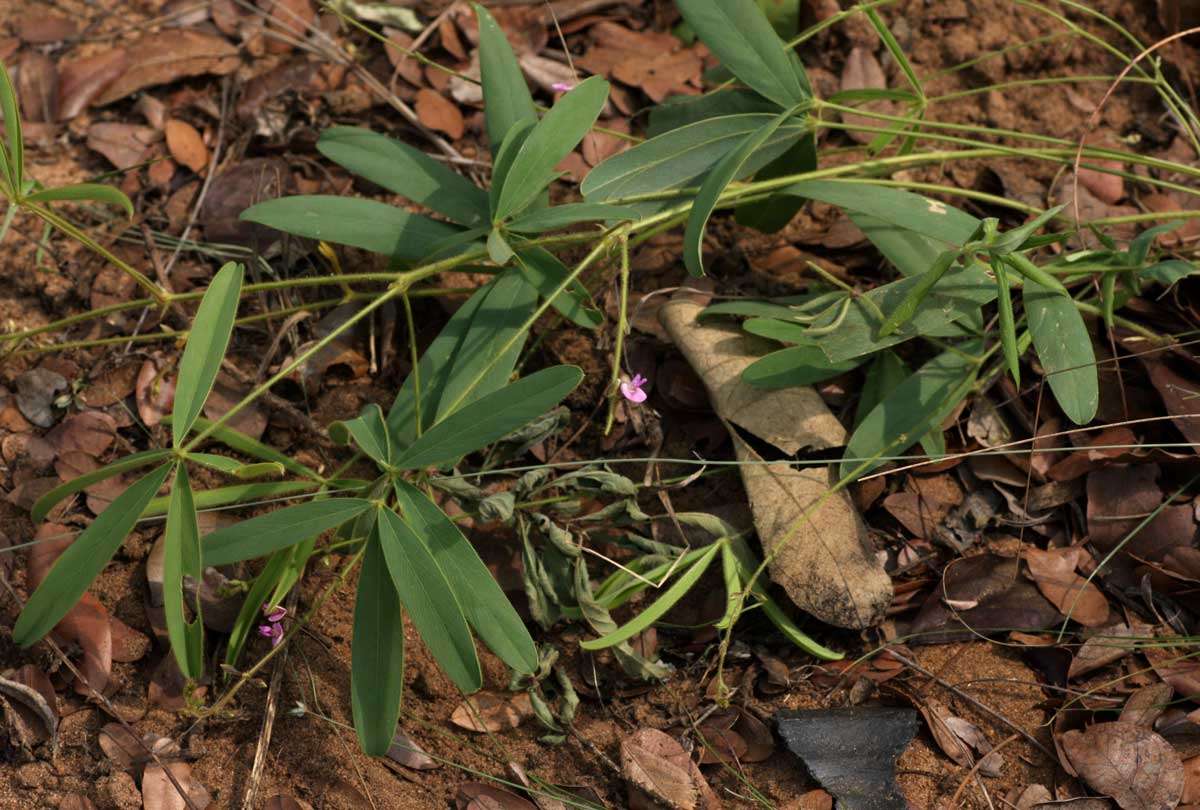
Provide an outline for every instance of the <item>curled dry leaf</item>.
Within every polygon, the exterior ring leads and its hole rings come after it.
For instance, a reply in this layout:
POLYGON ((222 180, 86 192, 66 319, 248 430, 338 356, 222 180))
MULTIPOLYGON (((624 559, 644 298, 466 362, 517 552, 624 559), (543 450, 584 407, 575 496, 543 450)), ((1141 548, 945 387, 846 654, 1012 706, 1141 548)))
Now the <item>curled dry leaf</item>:
POLYGON ((129 62, 126 70, 94 100, 97 105, 104 106, 147 87, 168 83, 181 78, 209 73, 223 75, 234 71, 240 62, 237 49, 222 37, 196 30, 170 29, 146 34, 128 46, 129 62))
POLYGON ((1061 748, 1080 777, 1094 790, 1110 797, 1124 810, 1169 810, 1179 803, 1184 787, 1184 770, 1179 755, 1165 739, 1149 729, 1123 722, 1105 722, 1092 725, 1081 731, 1074 730, 1064 733, 1060 740, 1061 748))
POLYGON ((452 713, 451 721, 461 728, 478 733, 496 732, 517 727, 523 720, 532 715, 532 705, 528 694, 522 693, 511 697, 500 694, 484 692, 466 698, 452 713))
POLYGON ((58 714, 40 690, 19 680, 0 677, 0 718, 9 730, 8 738, 28 754, 35 746, 51 741, 52 747, 57 748, 58 714))
MULTIPOLYGON (((771 578, 782 586, 796 605, 827 623, 850 628, 865 628, 881 621, 892 598, 892 582, 877 559, 864 524, 846 491, 827 497, 835 475, 830 467, 810 466, 797 470, 787 463, 753 464, 739 467, 748 494, 756 528, 765 548, 774 554, 770 568, 771 578), (805 511, 823 497, 820 508, 807 515, 805 511)), ((791 455, 803 448, 826 449, 844 444, 846 432, 812 387, 792 387, 764 392, 743 381, 742 372, 760 356, 753 339, 734 327, 701 323, 696 319, 703 307, 685 294, 673 297, 660 311, 661 322, 706 387, 716 413, 791 455)), ((761 462, 759 455, 731 429, 738 460, 761 462)))
POLYGON ((1109 606, 1103 595, 1096 586, 1074 572, 1079 562, 1080 548, 1053 548, 1045 550, 1029 547, 1023 551, 1031 576, 1041 593, 1056 606, 1062 614, 1079 623, 1089 627, 1101 626, 1109 620, 1109 606))
POLYGON ((201 135, 192 125, 182 120, 171 118, 165 122, 165 134, 167 146, 174 160, 199 174, 206 166, 209 159, 209 153, 201 135))
POLYGON ((465 130, 464 118, 457 105, 439 93, 429 88, 422 88, 417 94, 415 110, 422 123, 430 129, 442 132, 454 139, 461 138, 465 130))

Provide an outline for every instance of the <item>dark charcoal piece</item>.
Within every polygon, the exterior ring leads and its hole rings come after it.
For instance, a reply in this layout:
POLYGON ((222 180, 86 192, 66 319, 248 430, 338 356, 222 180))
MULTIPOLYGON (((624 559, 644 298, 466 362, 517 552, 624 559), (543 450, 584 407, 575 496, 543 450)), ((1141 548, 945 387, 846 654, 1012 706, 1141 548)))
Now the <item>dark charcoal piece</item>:
POLYGON ((775 716, 778 729, 788 748, 802 760, 810 773, 836 800, 838 810, 906 810, 907 804, 895 782, 895 762, 916 733, 919 714, 910 708, 858 707, 854 708, 778 712, 775 716))

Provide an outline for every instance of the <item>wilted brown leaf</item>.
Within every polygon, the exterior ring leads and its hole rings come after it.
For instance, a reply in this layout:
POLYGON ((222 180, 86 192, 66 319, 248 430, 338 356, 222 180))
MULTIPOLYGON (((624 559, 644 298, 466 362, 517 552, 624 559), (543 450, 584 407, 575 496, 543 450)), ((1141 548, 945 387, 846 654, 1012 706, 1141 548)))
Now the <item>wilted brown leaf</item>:
POLYGON ((465 128, 463 116, 457 105, 439 93, 429 88, 422 88, 417 94, 415 110, 422 123, 430 129, 442 132, 454 139, 461 138, 465 128))
POLYGON ((127 69, 95 99, 95 105, 104 106, 147 87, 168 83, 181 78, 209 73, 223 75, 234 71, 240 62, 236 48, 222 37, 196 30, 170 29, 146 34, 128 46, 129 62, 127 69))
POLYGON ((1135 690, 1129 697, 1118 718, 1120 722, 1148 728, 1152 728, 1155 721, 1163 712, 1169 704, 1174 690, 1168 683, 1153 683, 1135 690))
POLYGON ((61 454, 74 451, 81 452, 93 457, 98 457, 108 450, 115 438, 116 424, 112 417, 100 411, 84 411, 67 417, 50 431, 46 436, 46 440, 61 454))
POLYGON ((484 692, 466 698, 452 713, 451 721, 460 728, 479 733, 489 732, 494 733, 516 727, 533 712, 529 696, 523 693, 511 697, 500 694, 484 692))
POLYGON ((104 370, 89 379, 87 386, 79 395, 79 400, 90 407, 102 408, 124 400, 133 393, 135 380, 141 365, 134 359, 130 358, 104 370))
POLYGON ((79 115, 89 104, 128 68, 127 52, 121 47, 65 63, 59 65, 60 87, 59 120, 67 121, 79 115))
POLYGON ((1179 756, 1167 741, 1149 729, 1123 722, 1102 722, 1090 726, 1082 731, 1074 730, 1064 733, 1060 741, 1062 749, 1081 778, 1097 792, 1110 796, 1124 810, 1156 810, 1175 807, 1179 803, 1184 787, 1184 770, 1179 756))
POLYGON ((1122 623, 1098 630, 1086 640, 1076 653, 1071 663, 1068 673, 1068 678, 1073 679, 1079 677, 1120 659, 1129 654, 1134 650, 1139 639, 1148 639, 1152 634, 1152 628, 1147 625, 1130 625, 1122 623))
POLYGON ((1105 624, 1109 618, 1109 606, 1101 591, 1092 583, 1075 573, 1079 560, 1080 548, 1053 548, 1045 550, 1027 547, 1023 552, 1031 576, 1040 591, 1050 601, 1065 615, 1084 626, 1095 627, 1105 624))
POLYGON ((192 125, 184 121, 172 118, 167 120, 165 124, 165 134, 167 146, 175 161, 189 168, 196 173, 201 173, 209 161, 209 154, 201 135, 192 125))
POLYGON ((699 91, 703 66, 699 52, 694 48, 683 48, 678 39, 666 33, 636 32, 614 22, 605 21, 593 26, 589 32, 596 43, 581 57, 575 59, 575 64, 589 72, 613 78, 631 86, 640 88, 655 101, 660 102, 672 94, 694 94, 699 91))
POLYGON ((307 37, 309 27, 315 22, 315 13, 311 0, 258 0, 258 6, 269 13, 267 31, 275 32, 275 36, 268 36, 266 40, 266 50, 271 53, 286 53, 292 50, 294 42, 303 42, 307 37))
POLYGON ((691 761, 678 742, 666 734, 655 729, 643 728, 622 740, 620 748, 620 758, 623 774, 630 786, 631 791, 638 790, 663 803, 674 810, 693 810, 698 807, 698 792, 692 778, 691 761))
POLYGON ((1157 360, 1144 360, 1143 361, 1152 383, 1162 399, 1168 413, 1173 417, 1172 421, 1187 440, 1192 443, 1192 449, 1200 453, 1200 385, 1179 375, 1167 363, 1157 360))
POLYGON ((173 403, 175 389, 173 380, 166 379, 155 360, 147 359, 143 364, 138 374, 135 385, 135 397, 139 416, 147 427, 152 427, 160 423, 163 416, 173 403))
POLYGON ((88 129, 87 143, 88 147, 104 156, 118 169, 127 169, 144 161, 148 155, 149 147, 161 138, 161 133, 149 127, 139 125, 113 122, 97 122, 88 129))
POLYGON ((147 764, 143 773, 142 784, 143 806, 144 810, 186 810, 189 804, 169 778, 165 770, 169 768, 177 783, 185 792, 197 810, 204 810, 212 802, 208 792, 192 775, 191 768, 186 762, 177 761, 165 763, 165 767, 155 763, 147 764))
POLYGON ((57 747, 58 715, 39 689, 18 680, 0 677, 0 717, 9 732, 7 736, 28 753, 36 746, 53 740, 53 747, 57 747))

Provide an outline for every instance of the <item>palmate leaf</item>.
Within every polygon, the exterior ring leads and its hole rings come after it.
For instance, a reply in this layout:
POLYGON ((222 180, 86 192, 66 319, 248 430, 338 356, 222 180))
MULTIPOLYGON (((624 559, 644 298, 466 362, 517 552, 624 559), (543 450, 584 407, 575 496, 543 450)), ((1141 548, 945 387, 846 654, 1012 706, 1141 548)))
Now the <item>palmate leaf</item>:
POLYGON ((531 421, 558 403, 582 381, 583 372, 577 367, 562 365, 534 373, 456 410, 417 439, 395 459, 394 466, 399 469, 420 469, 454 462, 465 454, 482 448, 531 421))
POLYGON ((964 355, 980 347, 976 344, 964 347, 962 351, 947 351, 935 357, 889 392, 866 416, 854 430, 846 445, 845 458, 840 467, 839 475, 844 477, 852 474, 863 475, 883 464, 883 460, 865 461, 870 458, 899 455, 931 431, 935 431, 969 391, 977 372, 977 365, 964 355))
POLYGON ((164 538, 163 575, 163 603, 167 632, 172 651, 182 673, 188 678, 197 678, 203 673, 203 627, 198 599, 192 604, 195 614, 191 622, 187 621, 183 595, 184 577, 191 577, 195 583, 201 582, 202 574, 199 531, 196 510, 185 464, 178 464, 172 488, 164 538))
POLYGON ((476 2, 473 6, 478 20, 480 68, 487 131, 494 159, 511 128, 525 122, 532 124, 537 120, 536 108, 520 67, 505 35, 489 12, 476 2))
POLYGON ((362 750, 369 755, 383 756, 390 747, 399 716, 403 693, 405 636, 401 604, 383 552, 379 532, 372 532, 365 547, 357 588, 351 651, 351 698, 353 722, 362 750))
POLYGON ((244 268, 240 264, 229 262, 221 268, 211 282, 202 299, 193 322, 179 366, 171 425, 174 448, 179 448, 199 415, 214 383, 231 336, 239 300, 244 268))
POLYGON ((449 582, 469 624, 494 653, 518 673, 531 674, 537 670, 538 658, 535 645, 520 617, 468 540, 440 508, 419 490, 399 478, 393 483, 398 508, 404 520, 425 545, 449 582))
POLYGON ((267 514, 248 519, 205 535, 202 542, 202 557, 204 566, 219 566, 263 556, 320 534, 356 517, 372 505, 372 501, 350 498, 331 498, 322 500, 311 501, 283 508, 267 514))
POLYGON ((609 85, 603 78, 592 75, 562 97, 531 130, 513 158, 512 163, 503 179, 493 212, 493 221, 502 221, 522 211, 537 198, 545 187, 556 175, 554 167, 577 146, 594 124, 607 100, 609 85))
POLYGON ((1037 354, 1045 373, 1045 378, 1064 413, 1076 424, 1085 425, 1095 417, 1099 403, 1098 374, 1095 356, 1087 326, 1071 298, 1026 277, 1022 296, 1028 325, 1037 354))
POLYGON ((804 72, 794 52, 786 49, 760 8, 751 0, 677 0, 677 5, 685 20, 701 40, 739 80, 781 108, 788 108, 809 98, 811 94, 804 72))
POLYGON ((13 640, 20 646, 29 646, 47 634, 76 603, 115 553, 135 524, 145 507, 165 480, 173 465, 164 464, 142 477, 114 499, 57 559, 43 581, 30 597, 13 628, 13 640))
POLYGON ((380 512, 377 529, 380 546, 399 599, 430 652, 447 675, 463 693, 476 691, 482 684, 482 675, 473 640, 462 610, 445 575, 423 542, 405 522, 391 510, 385 509, 380 512))
POLYGON ((458 227, 373 200, 329 195, 298 195, 258 203, 242 212, 240 219, 261 224, 290 234, 359 248, 405 261, 419 261, 460 232, 458 227))
POLYGON ((487 193, 459 174, 419 150, 399 141, 360 127, 336 126, 323 131, 317 143, 317 149, 324 155, 355 174, 441 214, 464 226, 475 227, 487 222, 489 214, 487 193))

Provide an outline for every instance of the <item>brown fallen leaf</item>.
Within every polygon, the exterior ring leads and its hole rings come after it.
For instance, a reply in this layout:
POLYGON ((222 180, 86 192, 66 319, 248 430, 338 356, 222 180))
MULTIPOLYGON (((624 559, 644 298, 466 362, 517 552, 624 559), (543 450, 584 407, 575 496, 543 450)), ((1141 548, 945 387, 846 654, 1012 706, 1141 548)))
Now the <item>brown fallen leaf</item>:
POLYGON ((50 44, 73 38, 78 32, 77 22, 68 17, 50 12, 43 8, 36 11, 31 11, 21 15, 15 21, 16 35, 25 43, 35 45, 50 44))
POLYGON ((440 767, 439 763, 430 757, 422 747, 405 732, 398 729, 386 754, 387 758, 409 768, 416 770, 428 770, 440 767))
POLYGON ((1179 803, 1184 787, 1184 770, 1179 756, 1167 741, 1149 729, 1123 722, 1101 722, 1081 730, 1068 731, 1061 736, 1060 745, 1078 775, 1094 790, 1110 797, 1124 810, 1153 810, 1173 808, 1179 803))
POLYGON ((1074 679, 1121 659, 1135 650, 1139 640, 1149 640, 1153 633, 1151 626, 1136 624, 1132 625, 1121 623, 1100 629, 1086 639, 1074 656, 1068 671, 1068 679, 1074 679))
POLYGON ((90 56, 59 64, 60 83, 59 120, 68 121, 80 114, 88 105, 128 68, 127 52, 121 47, 90 56))
POLYGON ((60 93, 60 80, 54 60, 39 51, 28 51, 22 56, 16 82, 20 106, 21 117, 27 122, 44 123, 58 120, 60 93))
POLYGON ((129 64, 123 74, 109 85, 93 102, 99 106, 104 106, 144 88, 168 83, 184 77, 206 74, 224 75, 234 71, 240 63, 237 49, 222 37, 196 30, 172 29, 146 34, 127 46, 129 64))
POLYGON ((180 788, 184 790, 196 810, 205 810, 211 802, 208 792, 192 775, 191 768, 186 762, 176 761, 160 765, 156 763, 147 764, 143 773, 141 786, 144 810, 187 810, 189 803, 181 794, 165 771, 169 768, 180 788))
POLYGON ((281 794, 271 797, 265 804, 263 810, 313 810, 312 805, 306 801, 287 796, 281 794))
POLYGON ((286 53, 292 50, 296 41, 303 42, 307 37, 309 29, 315 21, 316 15, 311 0, 258 0, 258 6, 268 13, 267 31, 275 33, 274 37, 268 34, 266 41, 266 48, 269 53, 286 53))
POLYGON ((147 359, 143 364, 138 374, 135 384, 135 397, 139 416, 147 427, 152 427, 160 423, 167 410, 172 406, 175 388, 173 380, 166 379, 154 359, 147 359))
POLYGON ((1153 683, 1135 690, 1129 697, 1118 718, 1120 722, 1148 728, 1153 728, 1154 723, 1170 703, 1174 690, 1168 683, 1153 683))
POLYGON ((130 168, 144 161, 147 157, 150 146, 161 138, 161 133, 150 127, 132 124, 109 122, 97 122, 88 129, 87 143, 88 147, 104 156, 115 167, 122 170, 130 168))
POLYGON ((1200 755, 1183 761, 1185 782, 1181 800, 1183 804, 1200 804, 1200 755))
POLYGON ((1031 577, 1043 595, 1058 608, 1060 612, 1084 626, 1093 627, 1104 625, 1109 619, 1109 605, 1098 587, 1077 574, 1075 570, 1079 563, 1080 548, 1072 547, 1047 549, 1027 548, 1023 552, 1031 577))
POLYGON ((107 451, 114 441, 117 427, 114 418, 100 411, 85 411, 66 417, 46 435, 46 439, 59 454, 75 451, 84 453, 95 458, 107 451))
POLYGON ((172 118, 167 120, 165 124, 165 134, 167 147, 175 161, 189 168, 194 172, 201 173, 207 165, 209 158, 208 150, 203 141, 201 134, 190 124, 184 121, 172 118))
POLYGON ((748 749, 748 744, 736 731, 707 723, 699 726, 696 730, 699 753, 699 764, 704 765, 725 763, 730 766, 742 761, 748 749))
MULTIPOLYGON (((840 79, 840 87, 841 91, 872 89, 886 89, 887 85, 886 75, 874 53, 862 46, 855 46, 848 55, 840 79)), ((860 143, 870 143, 878 133, 858 130, 859 127, 871 127, 878 128, 887 124, 879 119, 856 114, 842 113, 842 122, 851 128, 846 132, 850 138, 860 143)), ((888 114, 893 113, 894 105, 888 101, 873 101, 860 105, 861 108, 873 112, 888 114)))
POLYGON ((38 689, 16 680, 0 677, 0 720, 9 733, 5 735, 28 755, 35 747, 50 741, 53 748, 57 748, 58 715, 38 689))
POLYGON ((455 810, 537 810, 535 805, 515 794, 497 787, 480 782, 468 782, 460 785, 455 797, 455 810))
POLYGON ((61 799, 58 805, 58 810, 96 810, 96 807, 92 801, 83 795, 77 794, 71 794, 61 799))
POLYGON ((695 47, 684 48, 678 39, 666 33, 633 31, 615 22, 605 21, 593 26, 589 32, 595 43, 584 55, 575 59, 575 64, 589 72, 612 78, 631 86, 640 88, 657 103, 669 96, 699 93, 703 63, 699 52, 695 47))
MULTIPOLYGON (((842 627, 865 628, 881 621, 892 598, 892 582, 878 561, 861 518, 845 490, 827 498, 835 474, 830 467, 810 466, 798 470, 786 463, 763 464, 757 452, 731 429, 738 460, 754 462, 739 467, 751 504, 756 529, 766 550, 773 555, 770 577, 782 586, 796 605, 825 622, 842 627), (804 514, 820 499, 825 499, 819 509, 804 514)), ((700 322, 697 318, 703 307, 679 292, 660 310, 660 319, 672 339, 704 383, 717 414, 791 455, 803 448, 826 449, 844 444, 846 432, 812 387, 793 387, 765 392, 742 381, 742 372, 762 354, 755 339, 735 327, 700 322)))
POLYGON ((1151 381, 1161 398, 1176 427, 1191 444, 1193 451, 1200 452, 1200 384, 1179 375, 1166 363, 1159 360, 1144 360, 1143 361, 1151 381))
POLYGON ((478 733, 496 732, 517 727, 523 720, 532 715, 532 706, 528 694, 523 693, 510 697, 502 694, 483 692, 464 699, 452 713, 451 721, 461 728, 478 733))
POLYGON ((632 805, 634 792, 641 792, 675 810, 695 810, 699 805, 698 791, 692 777, 691 761, 678 742, 668 735, 655 729, 643 728, 622 740, 620 747, 620 760, 623 774, 629 785, 632 805))
POLYGON ((79 395, 79 400, 88 406, 94 408, 103 408, 124 400, 133 394, 136 377, 142 364, 132 358, 119 361, 117 365, 105 368, 89 378, 87 386, 79 395))
POLYGON ((453 139, 461 138, 465 130, 464 120, 461 112, 456 104, 437 92, 428 88, 422 88, 417 94, 415 110, 422 123, 428 128, 445 133, 453 139))

